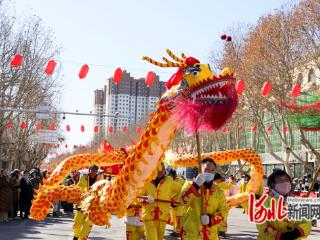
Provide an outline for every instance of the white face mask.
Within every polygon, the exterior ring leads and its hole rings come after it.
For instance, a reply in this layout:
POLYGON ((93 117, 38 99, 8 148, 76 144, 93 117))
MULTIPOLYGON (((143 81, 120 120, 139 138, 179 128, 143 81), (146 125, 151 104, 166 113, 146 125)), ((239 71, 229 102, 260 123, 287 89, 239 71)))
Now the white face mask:
POLYGON ((286 195, 290 192, 291 188, 292 187, 290 182, 285 182, 277 184, 276 184, 274 189, 280 194, 285 196, 286 195))
POLYGON ((207 183, 212 181, 214 178, 214 174, 208 172, 204 172, 203 175, 205 179, 205 180, 207 183))

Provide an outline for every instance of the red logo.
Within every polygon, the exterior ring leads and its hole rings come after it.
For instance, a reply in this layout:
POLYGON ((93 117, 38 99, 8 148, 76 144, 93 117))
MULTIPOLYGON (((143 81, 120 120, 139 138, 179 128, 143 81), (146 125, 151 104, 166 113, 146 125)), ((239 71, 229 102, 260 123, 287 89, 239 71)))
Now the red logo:
POLYGON ((267 194, 263 194, 261 198, 257 200, 255 200, 255 195, 252 193, 250 193, 249 202, 249 220, 250 222, 259 223, 263 223, 266 221, 283 220, 288 217, 287 216, 287 209, 284 205, 284 200, 282 196, 279 197, 278 205, 276 208, 276 199, 274 198, 271 199, 270 206, 271 207, 267 208, 263 205, 268 196, 267 194))

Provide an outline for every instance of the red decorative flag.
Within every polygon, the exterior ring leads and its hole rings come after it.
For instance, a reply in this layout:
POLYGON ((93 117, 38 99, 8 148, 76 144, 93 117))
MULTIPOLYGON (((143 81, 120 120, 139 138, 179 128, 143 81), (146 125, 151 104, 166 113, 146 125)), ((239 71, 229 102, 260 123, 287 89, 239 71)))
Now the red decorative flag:
POLYGON ((23 56, 19 54, 16 54, 13 58, 11 62, 11 66, 15 68, 17 68, 21 65, 23 58, 23 56))
POLYGON ((84 79, 86 77, 89 70, 89 66, 86 64, 84 64, 81 68, 79 73, 79 77, 80 79, 84 79))
POLYGON ((54 71, 56 64, 57 63, 53 60, 49 60, 45 69, 45 73, 48 75, 52 75, 54 71))

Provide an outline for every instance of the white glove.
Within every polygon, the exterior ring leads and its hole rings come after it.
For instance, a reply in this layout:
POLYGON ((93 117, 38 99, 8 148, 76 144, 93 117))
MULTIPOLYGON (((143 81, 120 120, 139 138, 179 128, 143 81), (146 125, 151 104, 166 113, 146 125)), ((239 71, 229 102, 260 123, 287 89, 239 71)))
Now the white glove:
POLYGON ((154 198, 150 196, 147 196, 147 202, 149 203, 153 203, 154 202, 154 198))
POLYGON ((202 225, 208 225, 210 221, 209 216, 207 215, 201 215, 201 221, 202 225))
POLYGON ((205 181, 205 179, 202 173, 201 173, 196 177, 195 182, 197 185, 198 186, 200 187, 205 181))

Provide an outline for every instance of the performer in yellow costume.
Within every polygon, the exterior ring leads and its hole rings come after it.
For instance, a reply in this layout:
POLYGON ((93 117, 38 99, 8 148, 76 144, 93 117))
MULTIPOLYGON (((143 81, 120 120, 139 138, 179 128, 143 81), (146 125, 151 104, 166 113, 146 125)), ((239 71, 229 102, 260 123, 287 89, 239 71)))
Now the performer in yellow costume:
MULTIPOLYGON (((77 208, 75 212, 74 223, 73 228, 74 232, 74 236, 73 240, 83 240, 87 239, 90 233, 92 226, 92 224, 90 220, 88 220, 81 210, 81 209, 77 208)), ((89 191, 90 188, 97 180, 98 167, 96 165, 92 165, 89 169, 89 174, 87 175, 82 175, 77 185, 79 187, 84 191, 89 191)))
MULTIPOLYGON (((246 193, 247 191, 247 186, 250 179, 250 176, 246 174, 245 176, 244 174, 243 181, 240 185, 239 190, 240 193, 246 193)), ((243 213, 246 213, 247 215, 248 211, 248 202, 243 203, 241 204, 243 209, 243 213)))
MULTIPOLYGON (((259 232, 258 235, 257 240, 284 240, 307 239, 311 231, 311 221, 304 220, 296 221, 285 219, 286 220, 267 221, 261 224, 257 224, 256 226, 259 232)), ((278 201, 280 196, 283 196, 285 201, 291 190, 292 182, 291 178, 285 171, 281 170, 275 170, 268 178, 269 195, 264 204, 265 208, 270 208, 271 199, 276 199, 276 206, 278 206, 278 201)))
POLYGON ((182 189, 182 198, 186 206, 186 211, 183 220, 183 225, 181 233, 181 239, 186 240, 215 240, 219 239, 218 234, 218 226, 227 216, 227 205, 225 195, 223 191, 213 183, 214 176, 216 169, 216 163, 210 157, 202 160, 201 166, 202 168, 202 173, 198 174, 193 183, 187 182, 182 189), (203 184, 204 188, 204 206, 205 214, 201 214, 201 197, 200 188, 203 184))
POLYGON ((170 218, 170 206, 173 201, 172 196, 178 196, 180 188, 179 186, 171 177, 165 176, 165 171, 163 163, 162 168, 158 173, 157 178, 151 182, 145 184, 143 189, 140 194, 143 195, 139 198, 144 199, 143 203, 145 203, 142 208, 142 219, 144 222, 145 231, 147 240, 163 240, 166 224, 170 218))
MULTIPOLYGON (((181 230, 182 226, 182 217, 184 213, 184 208, 183 204, 177 204, 179 205, 174 204, 172 205, 171 214, 171 220, 173 224, 173 232, 171 235, 175 237, 179 237, 180 235, 181 230)), ((185 181, 183 178, 177 177, 177 174, 175 170, 173 169, 171 169, 168 174, 179 186, 181 191, 181 189, 185 181)))
POLYGON ((145 234, 144 231, 144 225, 141 221, 141 205, 139 205, 136 201, 128 207, 126 213, 126 218, 125 222, 126 226, 126 240, 139 240, 144 239, 145 234))
MULTIPOLYGON (((226 190, 230 190, 234 185, 234 181, 231 177, 227 183, 224 178, 218 173, 216 173, 214 179, 214 183, 220 188, 224 191, 226 190)), ((228 229, 227 223, 227 219, 229 215, 229 208, 227 208, 227 214, 226 218, 222 221, 222 223, 218 225, 218 230, 219 236, 226 237, 226 233, 228 229)))

